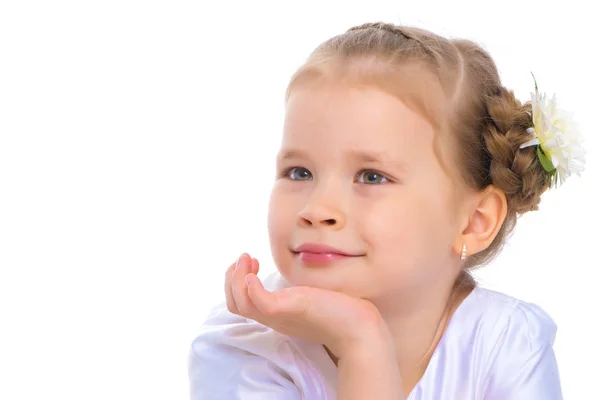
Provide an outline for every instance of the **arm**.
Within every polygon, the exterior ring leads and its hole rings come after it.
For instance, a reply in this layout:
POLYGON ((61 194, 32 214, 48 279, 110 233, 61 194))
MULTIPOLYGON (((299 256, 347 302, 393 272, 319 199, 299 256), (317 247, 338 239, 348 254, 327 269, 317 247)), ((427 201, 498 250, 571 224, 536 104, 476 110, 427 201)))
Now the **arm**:
POLYGON ((380 336, 361 346, 354 346, 352 350, 338 360, 338 373, 339 379, 338 400, 368 400, 372 399, 385 400, 400 400, 404 399, 399 371, 393 344, 390 338, 386 336, 380 336))

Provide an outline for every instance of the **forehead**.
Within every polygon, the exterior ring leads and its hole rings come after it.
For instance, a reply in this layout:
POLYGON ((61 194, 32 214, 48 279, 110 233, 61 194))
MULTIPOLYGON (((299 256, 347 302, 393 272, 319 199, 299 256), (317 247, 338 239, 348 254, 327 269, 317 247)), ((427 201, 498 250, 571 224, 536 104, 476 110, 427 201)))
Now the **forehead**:
POLYGON ((379 153, 385 153, 389 155, 410 153, 414 155, 428 151, 432 151, 434 134, 434 129, 430 123, 419 114, 409 108, 397 98, 372 86, 323 85, 317 86, 296 87, 291 93, 286 106, 283 140, 283 147, 290 149, 300 148, 332 153, 340 149, 351 151, 360 150, 379 153))

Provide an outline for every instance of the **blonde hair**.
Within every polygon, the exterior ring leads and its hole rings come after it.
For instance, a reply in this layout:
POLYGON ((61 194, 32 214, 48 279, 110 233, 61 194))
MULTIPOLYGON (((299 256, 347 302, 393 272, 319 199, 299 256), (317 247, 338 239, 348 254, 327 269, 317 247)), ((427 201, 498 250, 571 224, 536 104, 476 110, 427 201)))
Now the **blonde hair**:
POLYGON ((292 77, 286 92, 286 102, 295 87, 334 81, 356 85, 373 85, 397 97, 427 118, 438 131, 448 132, 453 147, 451 169, 455 169, 467 186, 480 191, 491 185, 503 189, 507 199, 507 214, 501 228, 491 244, 486 250, 468 257, 465 263, 465 270, 485 264, 495 257, 514 228, 518 215, 537 209, 541 194, 549 187, 546 173, 538 159, 534 147, 519 149, 531 136, 525 131, 533 125, 530 102, 523 104, 516 99, 513 92, 503 87, 494 61, 484 49, 472 41, 460 39, 448 39, 423 29, 378 22, 362 24, 324 42, 313 51, 306 62, 292 77))

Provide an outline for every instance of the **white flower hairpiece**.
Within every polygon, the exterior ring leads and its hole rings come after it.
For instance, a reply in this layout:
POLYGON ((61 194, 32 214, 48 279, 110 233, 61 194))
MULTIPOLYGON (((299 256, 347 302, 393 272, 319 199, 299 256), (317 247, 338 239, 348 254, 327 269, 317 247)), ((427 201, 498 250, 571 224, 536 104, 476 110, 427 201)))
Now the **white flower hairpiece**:
POLYGON ((569 114, 557 107, 555 94, 550 100, 545 94, 540 94, 534 76, 535 91, 532 95, 533 126, 526 131, 532 135, 532 139, 520 146, 521 149, 531 146, 537 145, 537 154, 541 164, 548 174, 550 187, 559 187, 573 172, 579 176, 584 169, 585 161, 584 157, 585 152, 581 144, 582 139, 577 126, 569 114))

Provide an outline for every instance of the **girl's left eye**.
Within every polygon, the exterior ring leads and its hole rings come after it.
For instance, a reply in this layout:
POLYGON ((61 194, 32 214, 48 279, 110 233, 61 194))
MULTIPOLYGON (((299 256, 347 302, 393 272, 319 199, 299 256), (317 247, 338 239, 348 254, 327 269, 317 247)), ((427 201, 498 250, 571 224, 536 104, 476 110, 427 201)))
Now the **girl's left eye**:
POLYGON ((370 170, 368 171, 363 171, 359 173, 358 179, 359 183, 372 184, 379 184, 389 182, 389 181, 382 173, 375 171, 370 170))

